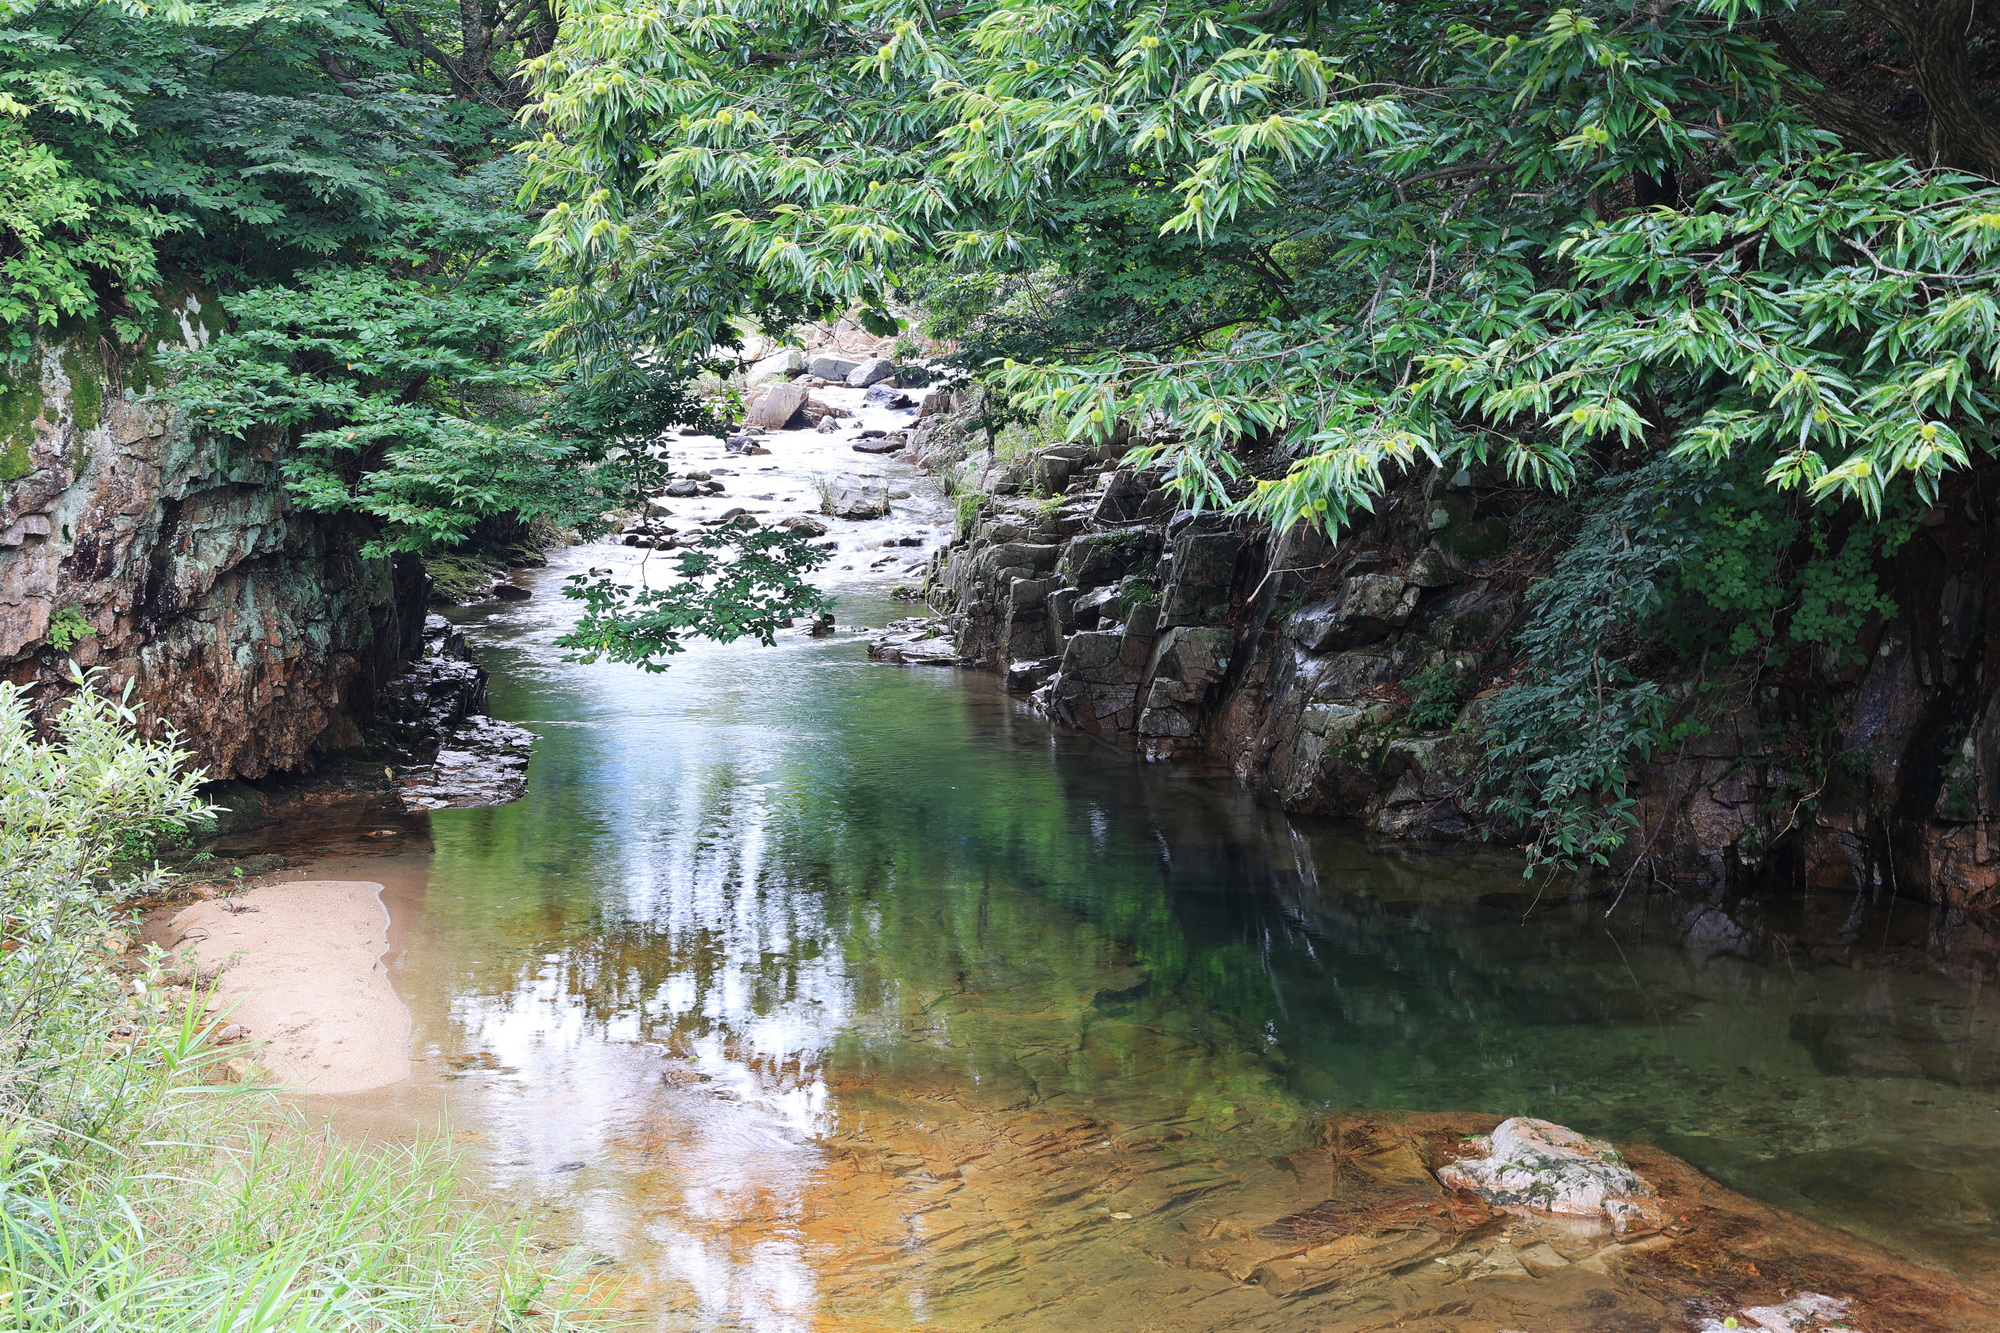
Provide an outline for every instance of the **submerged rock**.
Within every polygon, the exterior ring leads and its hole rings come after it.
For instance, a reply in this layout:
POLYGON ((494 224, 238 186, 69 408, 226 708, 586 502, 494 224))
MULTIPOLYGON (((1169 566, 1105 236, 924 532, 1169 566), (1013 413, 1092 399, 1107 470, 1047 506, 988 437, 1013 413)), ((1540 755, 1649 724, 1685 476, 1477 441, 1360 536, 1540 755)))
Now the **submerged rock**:
POLYGON ((1543 1120, 1518 1117, 1503 1122, 1486 1139, 1474 1141, 1486 1155, 1449 1164, 1438 1170, 1438 1179, 1450 1188, 1470 1191, 1500 1208, 1608 1220, 1619 1238, 1657 1232, 1665 1223, 1665 1213, 1653 1189, 1634 1172, 1611 1144, 1543 1120))

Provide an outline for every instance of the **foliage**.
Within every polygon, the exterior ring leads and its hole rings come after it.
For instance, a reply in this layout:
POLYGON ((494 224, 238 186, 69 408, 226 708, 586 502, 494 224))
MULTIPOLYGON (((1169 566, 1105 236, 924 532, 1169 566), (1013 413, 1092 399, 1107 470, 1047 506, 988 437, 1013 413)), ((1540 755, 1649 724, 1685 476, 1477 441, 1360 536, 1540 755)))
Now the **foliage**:
POLYGON ((1487 768, 1478 788, 1492 817, 1527 829, 1528 874, 1542 864, 1604 864, 1636 821, 1629 769, 1659 744, 1668 720, 1671 698, 1658 680, 1642 678, 1634 668, 1639 634, 1668 603, 1667 584, 1677 567, 1692 558, 1696 549, 1685 516, 1676 513, 1673 460, 1657 460, 1645 468, 1604 482, 1587 506, 1577 538, 1530 593, 1536 611, 1516 643, 1523 662, 1518 677, 1492 701, 1483 732, 1487 768))
POLYGON ((1994 357, 1996 192, 1972 177, 1847 156, 1809 119, 1811 83, 1771 45, 1789 11, 1728 0, 1638 10, 1608 3, 1467 10, 1441 4, 1241 7, 992 0, 953 7, 597 0, 533 66, 549 128, 533 149, 532 187, 554 204, 536 243, 570 278, 557 310, 577 338, 609 312, 669 350, 682 331, 715 329, 749 285, 788 290, 799 301, 872 302, 902 278, 941 306, 940 331, 1017 358, 998 373, 1022 410, 1054 413, 1074 436, 1104 436, 1119 417, 1165 425, 1138 458, 1160 462, 1196 504, 1230 504, 1248 483, 1244 443, 1274 441, 1293 462, 1242 501, 1273 524, 1345 522, 1379 493, 1384 470, 1422 458, 1501 463, 1518 479, 1564 487, 1622 449, 1666 449, 1694 461, 1765 452, 1773 484, 1879 504, 1900 478, 1928 497, 1941 473, 1986 445, 1982 380, 1994 357), (697 251, 705 286, 635 301, 635 273, 691 275, 697 251))
POLYGON ((1897 609, 1878 584, 1876 562, 1900 548, 1914 531, 1919 511, 1912 503, 1892 501, 1892 511, 1881 523, 1855 522, 1761 487, 1742 468, 1705 490, 1706 500, 1692 513, 1699 553, 1679 574, 1673 637, 1683 656, 1714 648, 1735 659, 1756 655, 1776 667, 1789 659, 1787 645, 1828 648, 1849 655, 1865 621, 1871 616, 1892 617, 1897 609))
POLYGON ((59 651, 66 652, 83 639, 92 635, 96 632, 76 606, 65 606, 51 615, 46 634, 47 641, 59 651))
POLYGON ((541 402, 554 388, 554 370, 531 351, 530 294, 521 280, 476 268, 445 283, 358 266, 307 273, 295 287, 256 288, 231 302, 237 327, 200 347, 164 351, 159 358, 175 377, 160 396, 194 410, 214 432, 240 439, 292 430, 295 440, 285 455, 286 482, 303 507, 327 512, 357 511, 377 521, 370 554, 439 549, 464 541, 481 519, 504 515, 586 527, 611 501, 583 462, 596 459, 548 430, 541 402))
POLYGON ((576 660, 590 664, 600 660, 630 663, 649 671, 665 670, 664 658, 685 650, 685 640, 695 635, 727 643, 746 636, 771 646, 777 631, 796 617, 831 610, 831 602, 804 579, 830 557, 799 534, 781 528, 730 525, 694 536, 693 547, 677 560, 673 580, 662 585, 624 583, 608 577, 572 576, 563 594, 584 604, 575 628, 556 640, 576 660))
POLYGON ((513 1233, 463 1203, 448 1161, 428 1148, 341 1149, 288 1113, 274 1113, 258 1090, 205 1085, 221 1058, 200 1003, 157 950, 133 951, 134 903, 160 891, 159 872, 115 873, 120 850, 179 829, 201 813, 197 774, 173 742, 138 739, 134 711, 79 673, 51 743, 37 739, 24 691, 0 681, 0 901, 6 909, 0 961, 0 1305, 9 1329, 40 1333, 368 1330, 430 1329, 473 1318, 492 1328, 567 1328, 571 1294, 531 1263, 513 1233), (528 1317, 529 1299, 557 1313, 528 1317))
POLYGON ((1457 718, 1470 682, 1448 662, 1433 665, 1415 673, 1401 684, 1413 701, 1404 721, 1412 730, 1421 731, 1450 726, 1457 718))

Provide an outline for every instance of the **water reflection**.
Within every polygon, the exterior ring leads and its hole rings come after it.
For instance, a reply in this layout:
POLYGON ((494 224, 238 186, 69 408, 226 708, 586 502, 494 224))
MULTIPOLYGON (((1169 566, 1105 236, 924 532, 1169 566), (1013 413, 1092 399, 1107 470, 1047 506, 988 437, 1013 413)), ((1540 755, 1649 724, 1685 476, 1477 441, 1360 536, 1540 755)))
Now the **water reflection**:
POLYGON ((1090 1309, 1164 1300, 1159 1328, 1263 1327, 1222 1289, 1147 1266, 1197 1200, 1290 1189, 1285 1156, 1315 1141, 1319 1112, 1356 1105, 1530 1113, 1677 1151, 1734 1186, 1974 1276, 2000 1262, 2000 1174, 1987 1147, 2000 1121, 2000 1036, 1987 995, 1995 942, 1974 922, 1847 898, 1693 901, 1633 894, 1607 919, 1603 903, 1536 899, 1504 857, 1380 855, 1343 830, 1291 821, 1223 776, 1142 766, 1082 738, 1055 735, 977 677, 867 666, 853 641, 689 653, 664 678, 559 664, 548 644, 561 613, 535 601, 481 627, 497 711, 542 732, 527 800, 492 810, 440 812, 422 898, 399 913, 398 986, 413 999, 430 1077, 375 1102, 420 1109, 439 1087, 501 1189, 533 1196, 628 1273, 657 1327, 771 1330, 1075 1325, 1090 1309))

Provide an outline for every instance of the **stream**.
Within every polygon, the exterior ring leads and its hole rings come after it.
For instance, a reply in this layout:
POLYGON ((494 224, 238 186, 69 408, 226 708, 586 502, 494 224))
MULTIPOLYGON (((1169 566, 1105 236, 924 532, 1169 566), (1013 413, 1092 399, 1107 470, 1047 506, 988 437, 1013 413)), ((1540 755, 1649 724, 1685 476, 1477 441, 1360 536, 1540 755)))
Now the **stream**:
MULTIPOLYGON (((492 712, 540 734, 524 800, 433 814, 430 849, 321 862, 308 873, 383 880, 392 912, 391 976, 415 1013, 417 1077, 377 1093, 321 1101, 348 1133, 406 1135, 447 1122, 488 1191, 528 1207, 624 1283, 620 1300, 653 1328, 799 1333, 809 1330, 1285 1327, 1226 1312, 1159 1251, 1191 1203, 1222 1187, 1251 1191, 1317 1136, 1325 1111, 1361 1107, 1530 1114, 1679 1153, 1733 1188, 1979 1281, 2000 1266, 2000 1027, 1988 994, 1999 936, 1921 905, 1840 895, 1694 898, 1629 892, 1619 904, 1538 900, 1510 856, 1378 852, 1343 825, 1293 817, 1225 774, 1153 765, 1037 719, 985 674, 870 664, 855 637, 691 649, 662 674, 561 662, 562 576, 607 556, 579 547, 534 577, 535 598, 457 613, 492 673, 492 712)), ((883 624, 904 606, 858 585, 842 592, 841 623, 883 624)))

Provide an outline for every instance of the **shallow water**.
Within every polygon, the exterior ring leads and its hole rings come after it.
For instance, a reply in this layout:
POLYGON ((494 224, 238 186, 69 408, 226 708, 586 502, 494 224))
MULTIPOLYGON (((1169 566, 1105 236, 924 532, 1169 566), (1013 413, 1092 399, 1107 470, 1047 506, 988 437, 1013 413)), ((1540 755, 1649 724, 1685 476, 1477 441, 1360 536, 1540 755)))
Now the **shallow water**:
MULTIPOLYGON (((567 566, 608 558, 588 547, 541 576, 537 600, 465 617, 493 677, 493 711, 541 733, 526 799, 504 807, 436 813, 432 856, 383 859, 369 874, 394 880, 393 976, 416 1013, 419 1078, 337 1108, 349 1125, 396 1133, 445 1111, 499 1197, 531 1200, 627 1280, 627 1301, 661 1329, 1023 1328, 1265 1326, 1216 1307, 1155 1254, 1185 1201, 1280 1173, 1329 1108, 1380 1107, 1525 1113, 1669 1148, 1737 1188, 1979 1280, 2000 1266, 2000 1052, 1991 937, 1921 906, 1834 896, 1567 902, 1536 896, 1505 856, 1379 854, 1342 826, 1289 818, 1227 776, 1136 764, 1122 752, 1052 730, 978 674, 871 666, 853 637, 688 652, 665 675, 563 664, 549 642, 566 614, 552 592, 567 566)), ((845 608, 879 625, 898 610, 856 594, 845 608)))

